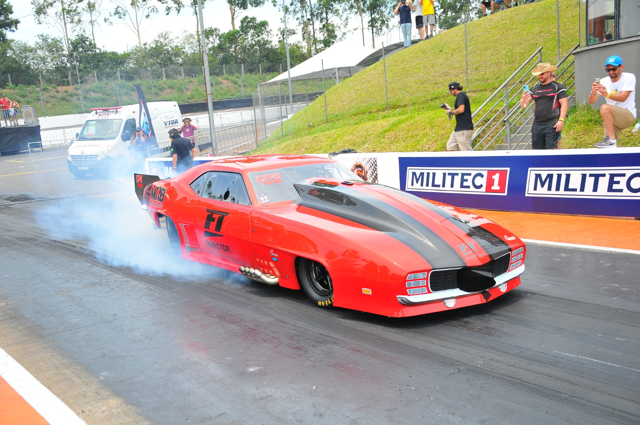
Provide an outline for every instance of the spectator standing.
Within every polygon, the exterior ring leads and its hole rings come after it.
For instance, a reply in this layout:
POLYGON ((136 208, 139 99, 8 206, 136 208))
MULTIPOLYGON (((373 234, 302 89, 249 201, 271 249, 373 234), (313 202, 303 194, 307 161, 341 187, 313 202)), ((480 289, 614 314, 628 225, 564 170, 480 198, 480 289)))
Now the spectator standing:
MULTIPOLYGON (((423 20, 423 0, 414 0, 413 5, 415 12, 415 24, 418 31, 420 40, 425 40, 425 30, 423 20)), ((427 1, 429 0, 424 0, 427 1)))
POLYGON ((473 124, 469 98, 463 90, 463 87, 457 82, 452 82, 448 85, 449 93, 456 97, 453 109, 445 103, 447 115, 456 117, 456 126, 447 143, 447 151, 453 151, 461 150, 464 151, 472 151, 471 140, 474 128, 473 124))
POLYGON ((487 16, 488 12, 489 9, 493 10, 493 6, 492 5, 493 1, 492 0, 486 1, 481 0, 481 5, 483 16, 487 16))
POLYGON ((568 101, 566 88, 563 85, 553 81, 552 74, 558 68, 547 63, 539 63, 532 72, 532 75, 537 76, 539 82, 529 91, 523 90, 522 96, 520 102, 521 107, 526 108, 533 100, 535 103, 534 116, 534 120, 531 131, 533 149, 557 149, 558 139, 559 135, 563 128, 568 108, 568 101))
POLYGON ((133 155, 138 165, 141 166, 146 158, 149 156, 148 149, 150 145, 148 142, 148 138, 142 127, 137 127, 136 132, 131 139, 131 146, 133 151, 133 155))
POLYGON ((631 73, 623 72, 624 67, 622 59, 615 55, 608 58, 605 63, 605 70, 609 75, 593 83, 591 92, 588 98, 590 104, 594 103, 600 95, 605 96, 605 104, 601 105, 600 112, 605 128, 603 140, 594 145, 599 148, 615 148, 621 131, 626 128, 632 126, 637 116, 635 101, 636 93, 636 76, 631 73))
POLYGON ((435 35, 434 28, 435 23, 434 10, 434 0, 423 0, 423 22, 425 26, 426 35, 426 39, 430 39, 435 35))
POLYGON ((491 3, 492 13, 495 13, 496 11, 500 11, 502 4, 504 4, 506 8, 510 8, 509 0, 493 0, 491 3))
POLYGON ((174 173, 179 174, 187 170, 193 166, 193 160, 197 153, 196 148, 192 146, 191 142, 187 139, 180 136, 180 130, 174 128, 169 131, 169 136, 172 140, 170 149, 172 158, 172 164, 174 173))
POLYGON ((180 129, 184 138, 186 138, 191 141, 192 144, 195 148, 195 130, 197 130, 200 128, 197 126, 192 124, 190 118, 185 117, 183 120, 183 125, 180 129))
POLYGON ((411 17, 411 13, 414 9, 412 3, 409 3, 405 0, 401 0, 394 11, 394 14, 398 14, 400 17, 400 25, 401 29, 404 39, 404 49, 408 48, 411 44, 411 28, 412 24, 411 17))
POLYGON ((13 125, 18 126, 18 120, 19 110, 20 106, 17 101, 13 100, 15 101, 11 101, 10 105, 11 111, 11 121, 13 125))
POLYGON ((5 94, 3 93, 1 98, 0 99, 0 105, 2 106, 2 110, 4 121, 5 127, 9 125, 8 124, 7 120, 11 118, 11 108, 10 110, 11 101, 7 98, 5 94))
MULTIPOLYGON (((562 134, 561 130, 558 134, 557 149, 561 149, 561 138, 562 134)), ((552 71, 551 73, 552 81, 554 81, 555 82, 557 77, 555 71, 552 71)), ((515 5, 516 7, 517 5, 517 1, 515 5)))

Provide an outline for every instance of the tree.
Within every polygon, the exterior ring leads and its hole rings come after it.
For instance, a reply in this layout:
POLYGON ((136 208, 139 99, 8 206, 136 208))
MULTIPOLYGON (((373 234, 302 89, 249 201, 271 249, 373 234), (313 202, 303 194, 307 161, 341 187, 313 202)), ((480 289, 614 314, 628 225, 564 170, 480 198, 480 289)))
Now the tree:
POLYGON ((470 0, 441 0, 435 3, 435 10, 436 18, 439 28, 445 29, 449 29, 456 26, 473 20, 478 18, 481 10, 470 0))
POLYGON ((98 0, 94 1, 89 0, 83 3, 81 7, 81 12, 88 17, 87 22, 91 30, 91 37, 94 45, 98 46, 97 45, 95 37, 95 27, 98 26, 99 19, 102 14, 101 6, 102 0, 98 0))
POLYGON ((342 13, 343 9, 341 0, 319 0, 316 4, 316 15, 320 23, 319 30, 319 34, 321 34, 320 42, 322 45, 322 50, 326 49, 344 37, 345 33, 345 29, 348 24, 348 19, 343 19, 342 13), (338 23, 343 22, 343 26, 338 23))
POLYGON ((396 3, 394 0, 365 0, 365 10, 369 17, 368 26, 371 32, 373 47, 375 49, 375 36, 383 33, 389 26, 389 24, 393 16, 393 10, 396 3))
POLYGON ((68 72, 69 82, 72 83, 71 71, 71 67, 73 63, 71 48, 70 37, 71 28, 80 22, 80 15, 79 2, 82 0, 32 0, 31 2, 33 7, 35 20, 39 24, 46 24, 54 27, 63 33, 64 40, 64 44, 67 54, 68 72))
POLYGON ((138 41, 139 55, 139 66, 143 66, 144 55, 141 37, 143 31, 142 24, 145 19, 149 19, 154 14, 158 13, 158 7, 150 0, 113 0, 112 3, 116 5, 115 9, 109 16, 122 20, 125 25, 136 35, 138 41))
POLYGON ((13 13, 13 9, 12 5, 5 0, 0 0, 0 43, 4 43, 7 41, 6 36, 6 32, 12 32, 16 30, 18 25, 20 21, 10 17, 13 13))

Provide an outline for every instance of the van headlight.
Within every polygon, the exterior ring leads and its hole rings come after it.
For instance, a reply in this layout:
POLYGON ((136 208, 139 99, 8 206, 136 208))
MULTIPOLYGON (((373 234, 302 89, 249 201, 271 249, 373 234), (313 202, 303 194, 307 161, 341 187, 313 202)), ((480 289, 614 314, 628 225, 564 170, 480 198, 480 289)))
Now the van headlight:
POLYGON ((104 147, 100 152, 98 155, 97 160, 100 160, 104 158, 108 155, 109 151, 109 147, 104 147))

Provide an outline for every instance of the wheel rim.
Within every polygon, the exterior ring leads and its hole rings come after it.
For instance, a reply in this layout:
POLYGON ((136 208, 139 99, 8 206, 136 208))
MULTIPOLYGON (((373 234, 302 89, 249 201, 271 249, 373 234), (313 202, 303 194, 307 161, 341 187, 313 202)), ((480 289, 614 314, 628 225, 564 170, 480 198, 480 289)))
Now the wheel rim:
POLYGON ((312 288, 318 295, 322 296, 326 296, 331 295, 332 291, 332 281, 330 276, 328 272, 325 267, 321 264, 317 262, 311 262, 311 263, 307 270, 307 276, 312 288))

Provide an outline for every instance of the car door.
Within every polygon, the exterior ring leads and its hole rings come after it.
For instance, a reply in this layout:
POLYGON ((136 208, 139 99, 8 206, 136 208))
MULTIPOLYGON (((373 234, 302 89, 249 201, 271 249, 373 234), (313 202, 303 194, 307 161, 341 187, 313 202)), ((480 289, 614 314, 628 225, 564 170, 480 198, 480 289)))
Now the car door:
POLYGON ((202 254, 213 263, 222 267, 236 271, 242 265, 248 266, 252 265, 251 234, 251 204, 242 175, 238 173, 213 171, 209 173, 206 183, 201 191, 194 219, 194 225, 202 254))

